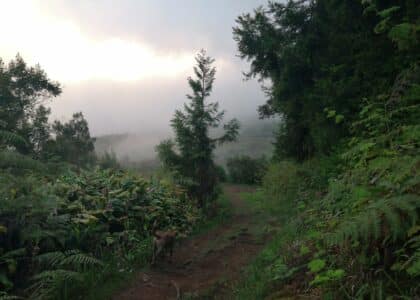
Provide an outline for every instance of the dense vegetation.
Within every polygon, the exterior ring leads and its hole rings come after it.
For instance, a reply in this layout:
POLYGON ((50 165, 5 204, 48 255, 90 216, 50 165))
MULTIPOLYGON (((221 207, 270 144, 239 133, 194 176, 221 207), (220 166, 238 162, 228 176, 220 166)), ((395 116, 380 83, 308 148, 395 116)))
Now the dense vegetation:
POLYGON ((262 116, 277 114, 283 119, 277 138, 274 160, 263 180, 261 191, 248 197, 258 205, 273 212, 285 225, 249 269, 248 276, 237 291, 239 299, 259 299, 273 293, 278 297, 301 294, 330 299, 382 299, 389 298, 408 299, 419 297, 420 257, 419 233, 420 189, 419 173, 420 165, 420 47, 419 43, 420 23, 420 5, 418 1, 353 1, 319 0, 315 1, 290 1, 285 4, 273 2, 253 13, 240 16, 234 32, 242 57, 250 61, 251 69, 248 76, 258 76, 273 83, 265 88, 270 99, 259 110, 262 116))
POLYGON ((74 114, 72 119, 66 123, 55 121, 52 125, 48 122, 50 111, 44 105, 44 101, 61 93, 60 84, 51 81, 40 67, 28 67, 20 56, 6 65, 0 61, 0 266, 0 299, 15 299, 10 294, 18 293, 31 299, 74 299, 78 297, 89 297, 91 290, 103 291, 103 284, 133 271, 135 266, 145 266, 150 258, 152 224, 162 229, 176 228, 180 237, 190 232, 200 213, 180 187, 163 180, 146 180, 133 173, 117 170, 119 166, 114 154, 107 153, 97 160, 94 154, 94 139, 90 137, 88 124, 81 113, 74 114))
POLYGON ((230 157, 227 161, 227 167, 229 180, 234 183, 244 184, 248 184, 252 185, 261 183, 261 179, 266 171, 267 163, 267 158, 263 157, 256 159, 246 155, 230 157))
POLYGON ((72 119, 66 123, 55 121, 52 125, 48 121, 51 110, 45 106, 45 102, 61 94, 61 87, 59 83, 50 80, 40 66, 32 67, 27 66, 23 59, 19 55, 7 65, 0 58, 0 151, 10 150, 10 145, 17 152, 41 161, 65 161, 80 166, 85 166, 94 162, 94 140, 90 135, 87 122, 81 112, 74 114, 72 119))
POLYGON ((122 170, 114 153, 108 151, 99 158, 94 155, 94 142, 83 114, 76 112, 68 122, 49 122, 50 111, 45 103, 62 92, 60 84, 51 80, 39 66, 29 67, 19 55, 7 65, 0 59, 0 299, 13 299, 15 294, 33 299, 62 299, 89 298, 91 291, 138 267, 146 265, 150 256, 152 223, 162 229, 175 228, 181 236, 188 234, 201 217, 215 212, 209 210, 219 192, 219 181, 226 179, 237 183, 260 184, 258 191, 246 196, 258 208, 275 216, 280 228, 247 271, 234 291, 238 299, 278 298, 301 295, 311 298, 343 299, 412 299, 420 296, 420 2, 415 0, 302 0, 282 2, 272 2, 238 18, 233 30, 240 56, 252 66, 246 76, 260 78, 268 99, 258 110, 262 118, 276 116, 279 120, 272 161, 244 156, 231 157, 227 163, 228 174, 214 162, 214 151, 217 145, 236 140, 239 124, 235 119, 222 126, 224 111, 219 111, 218 102, 208 103, 216 73, 212 59, 203 51, 197 55, 194 76, 187 80, 192 92, 182 110, 177 110, 171 122, 176 139, 164 141, 156 147, 165 174, 157 179, 146 180, 135 173, 122 170))

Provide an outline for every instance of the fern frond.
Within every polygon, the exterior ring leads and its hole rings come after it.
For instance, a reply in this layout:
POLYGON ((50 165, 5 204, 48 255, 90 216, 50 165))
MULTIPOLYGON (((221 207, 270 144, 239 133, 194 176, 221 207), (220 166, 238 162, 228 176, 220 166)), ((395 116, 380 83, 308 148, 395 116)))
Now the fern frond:
POLYGON ((14 296, 15 295, 10 295, 6 292, 4 291, 0 291, 0 300, 12 300, 23 299, 22 297, 14 296))
POLYGON ((390 238, 394 241, 399 238, 402 238, 405 233, 407 228, 411 226, 419 219, 420 197, 413 194, 409 194, 380 200, 369 206, 362 212, 347 221, 343 222, 341 226, 332 234, 328 236, 326 240, 329 245, 342 244, 348 240, 360 241, 361 240, 367 241, 380 239, 385 240, 390 238))
POLYGON ((103 262, 89 255, 82 253, 77 250, 68 250, 63 253, 59 251, 55 252, 51 252, 42 254, 37 257, 39 263, 46 268, 62 268, 64 267, 72 269, 89 268, 87 267, 101 266, 103 262))
POLYGON ((27 145, 27 142, 24 138, 17 134, 13 133, 9 131, 3 130, 0 129, 0 142, 5 145, 8 146, 14 146, 23 145, 27 145))
POLYGON ((45 171, 45 165, 42 163, 33 159, 28 156, 23 155, 13 151, 5 150, 4 151, 0 151, 0 169, 10 168, 21 169, 41 171, 45 171))
POLYGON ((38 255, 36 259, 42 267, 47 268, 53 268, 61 265, 61 263, 65 258, 66 257, 63 252, 58 251, 56 252, 50 252, 38 255))
POLYGON ((32 278, 35 282, 31 285, 29 289, 31 292, 31 299, 39 300, 50 299, 52 300, 61 298, 60 295, 65 285, 79 283, 83 281, 83 275, 78 272, 60 269, 55 270, 48 270, 36 275, 32 278))
POLYGON ((10 251, 9 251, 0 256, 0 261, 14 258, 24 256, 26 253, 26 248, 21 248, 17 249, 14 250, 10 251))
MULTIPOLYGON (((62 267, 63 266, 71 266, 79 268, 81 267, 84 268, 97 266, 101 266, 103 263, 99 260, 89 255, 84 254, 79 252, 72 252, 71 254, 66 256, 61 262, 62 267)), ((68 252, 65 253, 68 254, 68 252)))
POLYGON ((33 280, 38 281, 46 282, 50 280, 62 279, 68 281, 76 281, 80 280, 80 278, 81 274, 79 272, 61 269, 56 269, 58 270, 50 270, 44 271, 38 274, 33 277, 33 280))

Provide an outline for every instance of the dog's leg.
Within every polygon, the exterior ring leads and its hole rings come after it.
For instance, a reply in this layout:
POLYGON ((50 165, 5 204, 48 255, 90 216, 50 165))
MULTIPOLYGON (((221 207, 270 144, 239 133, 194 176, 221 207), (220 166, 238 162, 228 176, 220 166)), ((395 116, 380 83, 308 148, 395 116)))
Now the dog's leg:
POLYGON ((156 250, 157 252, 156 242, 154 241, 153 240, 152 256, 152 263, 150 263, 154 266, 156 263, 156 250))
POLYGON ((172 263, 173 251, 174 245, 171 243, 169 247, 169 262, 172 263))

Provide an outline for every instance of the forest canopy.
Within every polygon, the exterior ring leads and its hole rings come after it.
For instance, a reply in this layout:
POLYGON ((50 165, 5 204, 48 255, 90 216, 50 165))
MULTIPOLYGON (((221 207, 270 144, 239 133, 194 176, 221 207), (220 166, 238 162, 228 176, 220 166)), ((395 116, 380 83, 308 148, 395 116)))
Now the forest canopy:
POLYGON ((348 1, 326 0, 324 1, 288 1, 284 3, 274 1, 250 14, 245 14, 237 18, 237 25, 234 29, 234 38, 237 42, 239 52, 242 58, 250 62, 250 69, 246 77, 257 77, 270 80, 272 84, 266 88, 268 99, 266 103, 258 108, 261 118, 279 114, 283 119, 282 128, 278 131, 276 153, 280 157, 291 157, 301 160, 312 157, 316 154, 328 154, 342 137, 349 137, 351 124, 357 118, 357 114, 369 98, 374 97, 389 90, 393 83, 397 74, 419 61, 418 43, 419 39, 419 7, 417 2, 411 0, 403 1, 348 1))

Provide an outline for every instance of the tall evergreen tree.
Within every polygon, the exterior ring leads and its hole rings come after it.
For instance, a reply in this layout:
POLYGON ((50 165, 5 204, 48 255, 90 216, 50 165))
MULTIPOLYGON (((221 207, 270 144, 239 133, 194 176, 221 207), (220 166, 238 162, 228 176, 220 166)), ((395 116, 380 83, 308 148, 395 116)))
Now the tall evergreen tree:
POLYGON ((209 103, 206 101, 211 93, 215 79, 216 69, 213 67, 214 59, 208 56, 204 50, 201 50, 196 57, 196 65, 194 68, 194 77, 188 77, 188 84, 193 92, 186 97, 191 101, 187 104, 184 104, 184 110, 176 110, 174 117, 171 121, 171 125, 175 133, 175 144, 172 140, 163 141, 157 148, 159 156, 165 167, 177 172, 177 174, 183 178, 185 182, 189 182, 188 189, 191 196, 197 199, 200 207, 204 207, 206 200, 212 200, 216 195, 217 175, 213 158, 213 151, 217 145, 227 142, 235 140, 237 136, 239 127, 239 122, 235 119, 223 125, 223 134, 216 138, 210 137, 210 129, 219 127, 223 119, 225 111, 219 111, 219 104, 216 102, 209 103))
POLYGON ((270 1, 267 7, 257 9, 251 14, 244 14, 237 19, 237 25, 234 29, 234 38, 237 42, 240 56, 250 62, 249 78, 256 76, 272 83, 267 90, 268 100, 259 110, 261 117, 280 115, 283 121, 276 141, 276 156, 281 158, 286 156, 301 160, 309 158, 317 154, 328 154, 342 137, 349 137, 351 125, 364 103, 364 99, 382 92, 389 88, 400 71, 419 59, 417 43, 419 34, 418 25, 419 2, 410 0, 398 1, 308 0, 290 1, 270 1))

